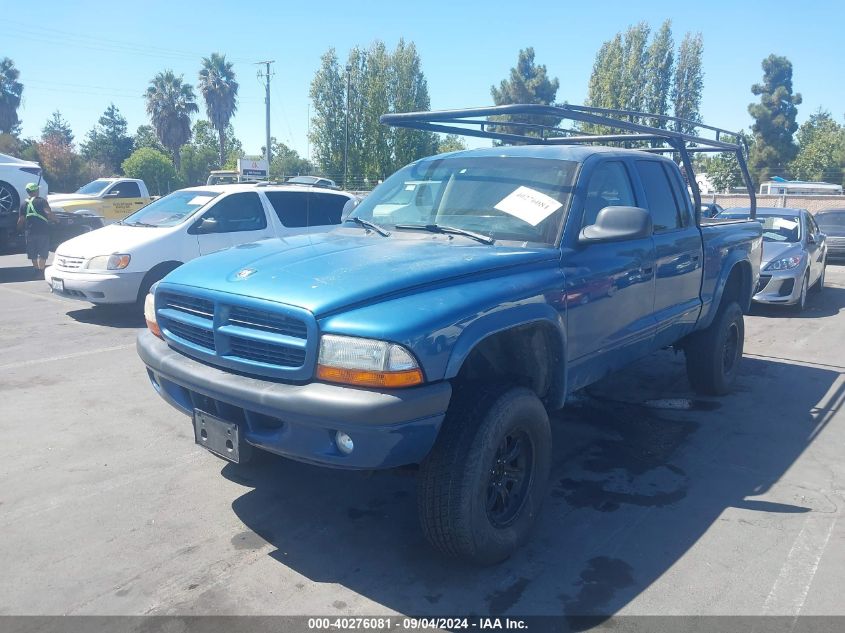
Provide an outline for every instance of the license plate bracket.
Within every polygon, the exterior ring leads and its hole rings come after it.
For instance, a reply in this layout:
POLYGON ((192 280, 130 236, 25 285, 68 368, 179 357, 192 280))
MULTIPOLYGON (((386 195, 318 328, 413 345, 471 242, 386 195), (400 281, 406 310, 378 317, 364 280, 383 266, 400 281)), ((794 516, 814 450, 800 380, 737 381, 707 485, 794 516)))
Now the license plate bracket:
POLYGON ((195 435, 195 442, 199 445, 222 458, 233 463, 240 463, 241 451, 241 440, 238 425, 221 419, 196 408, 193 415, 193 423, 195 435))
POLYGON ((53 291, 64 293, 64 280, 59 278, 51 278, 51 287, 53 291))

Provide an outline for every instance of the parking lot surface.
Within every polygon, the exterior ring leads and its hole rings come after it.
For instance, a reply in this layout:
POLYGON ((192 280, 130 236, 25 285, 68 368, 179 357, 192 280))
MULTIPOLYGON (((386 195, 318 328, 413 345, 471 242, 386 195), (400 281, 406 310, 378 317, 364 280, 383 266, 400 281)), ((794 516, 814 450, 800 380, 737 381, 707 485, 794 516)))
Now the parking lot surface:
POLYGON ((324 469, 270 457, 242 466, 227 464, 195 445, 190 421, 155 395, 133 347, 141 315, 59 299, 32 276, 23 255, 0 256, 0 534, 0 614, 59 614, 540 615, 626 614, 649 615, 845 615, 845 520, 845 412, 845 267, 828 266, 827 286, 800 315, 783 309, 757 308, 746 320, 746 354, 734 392, 724 398, 697 399, 689 390, 682 355, 664 350, 591 388, 554 416, 554 462, 550 493, 530 543, 504 564, 481 570, 437 556, 427 545, 417 524, 412 471, 361 473, 324 469))

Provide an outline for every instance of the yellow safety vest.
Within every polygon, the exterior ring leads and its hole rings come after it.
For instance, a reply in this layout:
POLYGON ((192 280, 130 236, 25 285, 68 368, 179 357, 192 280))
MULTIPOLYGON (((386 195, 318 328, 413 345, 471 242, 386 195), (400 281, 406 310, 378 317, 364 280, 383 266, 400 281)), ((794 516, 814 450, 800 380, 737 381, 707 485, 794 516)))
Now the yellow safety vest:
POLYGON ((33 199, 29 199, 27 202, 26 218, 33 217, 37 217, 45 221, 45 222, 49 222, 47 218, 40 214, 35 208, 33 203, 33 199))

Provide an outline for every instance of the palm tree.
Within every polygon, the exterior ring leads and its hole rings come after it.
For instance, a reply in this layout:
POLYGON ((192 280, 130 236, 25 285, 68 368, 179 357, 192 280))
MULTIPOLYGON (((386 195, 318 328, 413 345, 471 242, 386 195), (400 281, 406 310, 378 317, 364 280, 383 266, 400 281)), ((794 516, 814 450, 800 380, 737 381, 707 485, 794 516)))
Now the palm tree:
POLYGON ((237 109, 237 94, 239 86, 235 78, 231 62, 227 62, 224 55, 212 53, 210 57, 202 59, 202 68, 199 73, 199 87, 206 104, 206 112, 211 125, 217 130, 219 138, 220 167, 225 163, 225 132, 230 120, 237 109))
POLYGON ((20 72, 15 68, 14 63, 10 58, 6 57, 0 60, 0 133, 11 133, 19 123, 17 110, 20 105, 23 86, 18 80, 20 72))
POLYGON ((180 169, 180 148, 191 139, 191 115, 199 111, 192 86, 183 81, 183 76, 176 76, 172 70, 167 70, 155 76, 146 91, 146 108, 158 138, 165 147, 171 151, 176 170, 180 169))

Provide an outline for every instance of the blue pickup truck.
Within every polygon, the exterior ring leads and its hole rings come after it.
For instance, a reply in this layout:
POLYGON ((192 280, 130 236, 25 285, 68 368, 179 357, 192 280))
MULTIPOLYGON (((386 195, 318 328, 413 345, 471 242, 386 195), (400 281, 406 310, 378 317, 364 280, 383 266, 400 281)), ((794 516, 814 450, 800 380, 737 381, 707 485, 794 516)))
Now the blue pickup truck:
POLYGON ((685 351, 690 386, 706 395, 728 392, 743 350, 743 319, 759 277, 762 229, 757 221, 701 221, 677 163, 655 152, 588 145, 548 143, 463 151, 422 159, 393 174, 328 233, 267 240, 237 247, 190 262, 171 273, 152 290, 145 309, 148 330, 138 335, 137 350, 160 397, 193 419, 196 442, 229 461, 243 461, 256 449, 327 467, 373 470, 418 464, 418 508, 423 531, 433 545, 446 554, 481 563, 502 561, 524 541, 544 498, 551 460, 550 412, 563 407, 567 396, 654 350, 674 346, 685 351))

